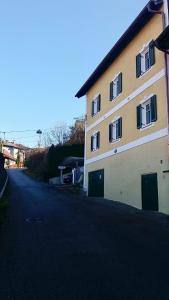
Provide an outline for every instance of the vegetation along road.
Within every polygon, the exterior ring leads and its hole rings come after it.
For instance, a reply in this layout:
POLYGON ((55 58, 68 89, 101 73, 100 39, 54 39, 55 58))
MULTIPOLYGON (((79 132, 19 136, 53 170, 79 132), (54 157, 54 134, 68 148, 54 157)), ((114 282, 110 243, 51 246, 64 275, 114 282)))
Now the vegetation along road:
POLYGON ((142 212, 114 202, 98 199, 90 199, 59 192, 46 184, 35 181, 28 177, 20 170, 9 170, 10 188, 9 204, 6 221, 0 228, 0 300, 7 300, 89 300, 102 300, 117 299, 144 300, 169 299, 169 220, 167 216, 158 214, 142 212))

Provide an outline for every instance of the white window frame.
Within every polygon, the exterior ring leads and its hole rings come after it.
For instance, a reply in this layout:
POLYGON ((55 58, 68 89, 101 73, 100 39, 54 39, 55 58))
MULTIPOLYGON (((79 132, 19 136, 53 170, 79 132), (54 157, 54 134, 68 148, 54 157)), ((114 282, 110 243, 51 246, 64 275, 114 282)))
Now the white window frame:
POLYGON ((92 114, 93 117, 98 114, 99 110, 98 112, 98 103, 99 99, 98 98, 100 94, 99 94, 95 96, 92 101, 94 104, 93 109, 94 107, 93 112, 93 116, 92 114))
POLYGON ((113 125, 113 134, 112 139, 113 141, 117 141, 118 139, 117 135, 118 137, 118 120, 117 120, 112 123, 113 125))
POLYGON ((111 83, 113 83, 113 97, 114 95, 113 99, 110 100, 112 100, 116 99, 121 93, 118 93, 118 81, 119 77, 118 79, 120 73, 119 71, 119 73, 115 75, 113 79, 112 78, 111 83))
POLYGON ((96 115, 98 112, 98 100, 97 97, 94 101, 93 99, 94 107, 93 115, 96 115))
POLYGON ((145 128, 151 125, 152 125, 151 118, 151 97, 150 97, 147 99, 142 103, 141 102, 142 114, 142 127, 140 128, 145 128), (149 110, 150 116, 149 114, 150 122, 147 122, 147 108, 149 104, 149 110))
POLYGON ((113 125, 112 136, 111 135, 112 140, 111 143, 112 143, 116 142, 120 140, 120 138, 118 138, 118 124, 120 117, 116 117, 118 118, 114 118, 111 123, 113 125))
POLYGON ((141 73, 143 74, 149 70, 151 68, 150 63, 149 47, 149 45, 140 53, 141 55, 141 73), (147 68, 146 66, 146 54, 148 54, 148 56, 149 64, 147 68))
POLYGON ((97 143, 97 135, 99 131, 96 132, 92 135, 93 139, 93 146, 92 144, 93 148, 92 146, 92 152, 97 151, 98 150, 97 143))

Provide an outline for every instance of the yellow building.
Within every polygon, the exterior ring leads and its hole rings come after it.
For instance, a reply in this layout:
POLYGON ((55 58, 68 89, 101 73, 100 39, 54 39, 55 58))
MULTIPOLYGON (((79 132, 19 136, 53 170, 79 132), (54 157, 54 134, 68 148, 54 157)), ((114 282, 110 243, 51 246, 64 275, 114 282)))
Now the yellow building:
POLYGON ((89 196, 99 196, 118 201, 140 208, 154 210, 169 213, 169 98, 167 69, 169 64, 168 55, 158 50, 155 46, 155 41, 168 24, 168 0, 159 1, 151 0, 142 11, 102 61, 77 93, 76 97, 86 96, 87 110, 85 152, 85 171, 84 186, 89 196))

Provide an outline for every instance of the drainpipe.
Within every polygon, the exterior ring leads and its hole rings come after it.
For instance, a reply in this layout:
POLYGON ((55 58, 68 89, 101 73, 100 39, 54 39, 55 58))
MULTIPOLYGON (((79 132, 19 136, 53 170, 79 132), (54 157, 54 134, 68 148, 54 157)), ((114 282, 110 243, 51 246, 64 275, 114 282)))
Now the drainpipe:
MULTIPOLYGON (((169 67, 167 55, 169 53, 165 51, 164 53, 165 63, 165 69, 166 77, 165 75, 166 80, 166 84, 167 100, 167 104, 168 120, 168 140, 169 138, 169 71, 168 73, 169 67)), ((150 2, 147 7, 149 12, 154 14, 158 14, 162 16, 162 21, 163 31, 164 31, 166 27, 166 23, 165 14, 163 11, 158 11, 151 9, 151 2, 150 2)), ((159 1, 154 1, 154 3, 157 2, 159 1)))

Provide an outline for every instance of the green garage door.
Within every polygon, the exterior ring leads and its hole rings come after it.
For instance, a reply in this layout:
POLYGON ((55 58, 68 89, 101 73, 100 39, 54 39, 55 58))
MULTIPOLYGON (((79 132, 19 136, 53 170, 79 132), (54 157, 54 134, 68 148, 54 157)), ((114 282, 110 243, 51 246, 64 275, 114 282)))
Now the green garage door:
POLYGON ((93 172, 89 172, 88 177, 88 196, 93 197, 104 197, 104 169, 100 170, 94 171, 93 172))
POLYGON ((157 173, 152 174, 142 175, 142 208, 146 210, 151 210, 158 211, 158 186, 157 173))

